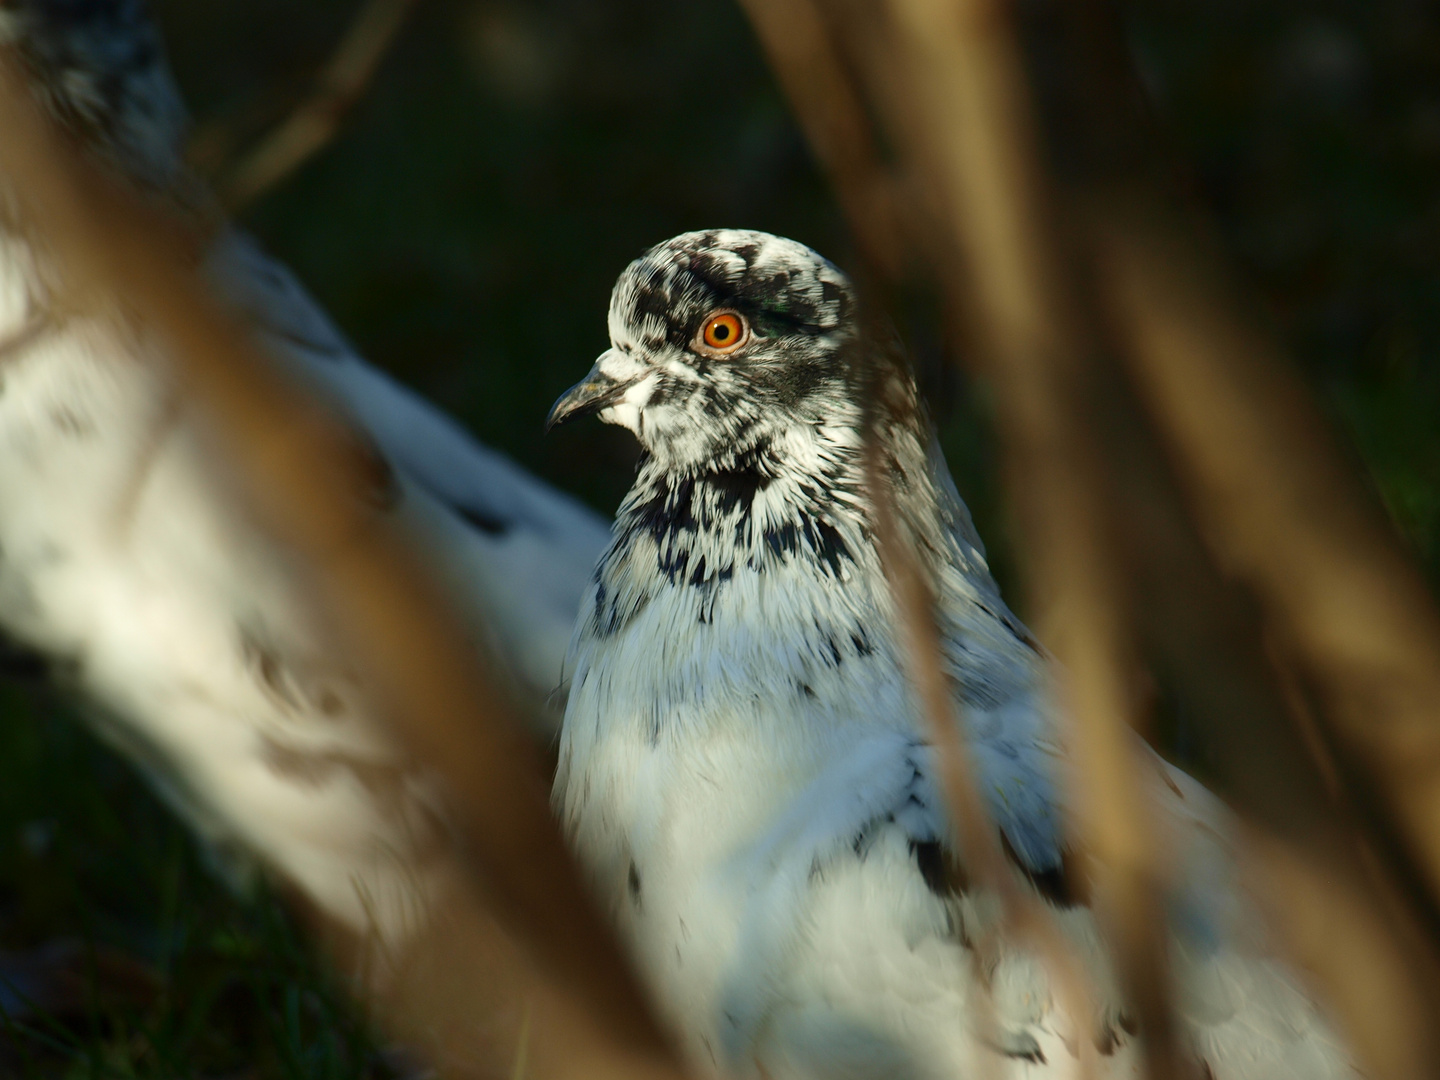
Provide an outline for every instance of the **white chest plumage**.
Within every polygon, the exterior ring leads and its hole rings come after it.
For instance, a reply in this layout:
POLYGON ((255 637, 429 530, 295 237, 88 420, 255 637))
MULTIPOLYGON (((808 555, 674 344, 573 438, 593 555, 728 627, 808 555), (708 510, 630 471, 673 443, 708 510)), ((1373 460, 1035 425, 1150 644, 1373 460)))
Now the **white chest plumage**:
MULTIPOLYGON (((551 420, 590 411, 635 430, 648 453, 581 610, 571 650, 571 683, 554 798, 573 843, 697 1070, 770 1079, 1077 1075, 1087 1046, 1105 1078, 1137 1075, 1137 1044, 1091 914, 1064 874, 1063 746, 1044 656, 1003 604, 902 368, 858 365, 847 289, 838 271, 801 245, 761 233, 723 230, 682 235, 653 249, 623 273, 611 301, 611 349, 556 406, 551 420), (901 673, 885 579, 868 531, 858 430, 874 393, 877 441, 893 479, 899 519, 915 538, 935 587, 946 662, 981 788, 1008 855, 1047 903, 1095 985, 1092 1015, 1069 1015, 1036 957, 995 934, 995 898, 945 872, 949 858, 965 864, 930 781, 934 766, 901 673)), ((1216 1080, 1272 1080, 1353 1075, 1322 1017, 1265 949, 1265 936, 1235 888, 1224 813, 1197 784, 1136 746, 1177 873, 1172 929, 1183 1027, 1194 1055, 1216 1080)))
MULTIPOLYGON (((1035 956, 990 936, 998 912, 991 896, 954 891, 939 869, 942 849, 956 850, 930 779, 932 764, 897 664, 878 562, 854 529, 839 530, 858 542, 838 575, 811 549, 749 566, 754 547, 736 546, 733 573, 714 591, 656 569, 678 551, 634 529, 633 499, 617 519, 616 538, 581 612, 555 798, 572 841, 697 1070, 765 1078, 1031 1076, 1055 1080, 1080 1074, 1079 1046, 1088 1041, 1105 1077, 1139 1075, 1138 1049, 1089 910, 1062 903, 1055 916, 1096 980, 1100 995, 1095 1015, 1077 1020, 1061 1010, 1044 969, 1035 956), (648 586, 613 610, 609 602, 648 559, 648 586), (838 640, 859 626, 863 640, 838 640)), ((1229 866, 1214 844, 1224 814, 1184 775, 1154 773, 1156 796, 1173 804, 1163 824, 1194 888, 1176 910, 1192 932, 1176 947, 1197 1053, 1218 1080, 1346 1076, 1345 1058, 1284 970, 1257 954, 1254 939, 1218 947, 1216 935, 1254 933, 1249 915, 1233 907, 1229 866)), ((1053 754, 1043 691, 1022 687, 1013 698, 970 709, 969 733, 995 813, 1019 865, 1043 891, 1054 871, 1021 855, 1026 828, 1036 852, 1053 843, 1054 790, 1043 775, 1053 754)), ((696 546, 719 541, 734 526, 727 522, 696 546)))
MULTIPOLYGON (((580 617, 557 789, 560 810, 600 890, 654 981, 656 1001, 686 1036, 698 1065, 722 1069, 747 1054, 787 991, 755 984, 805 975, 785 962, 807 910, 838 902, 832 891, 812 887, 840 848, 873 851, 874 864, 899 859, 917 885, 898 914, 905 931, 940 942, 951 919, 947 901, 926 887, 913 862, 912 842, 938 839, 928 820, 891 821, 913 803, 923 814, 933 802, 890 628, 888 599, 876 554, 857 514, 816 515, 795 498, 799 485, 781 476, 751 492, 735 473, 676 485, 645 473, 617 520, 615 543, 603 559, 580 617)), ((846 917, 850 896, 825 918, 846 917)))

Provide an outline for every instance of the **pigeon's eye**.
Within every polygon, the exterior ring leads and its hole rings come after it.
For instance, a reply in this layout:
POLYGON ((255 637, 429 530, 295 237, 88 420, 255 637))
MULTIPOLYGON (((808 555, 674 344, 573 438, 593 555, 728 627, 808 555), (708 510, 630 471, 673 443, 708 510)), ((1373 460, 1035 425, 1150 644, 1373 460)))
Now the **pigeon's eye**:
POLYGON ((749 336, 749 327, 743 316, 734 311, 725 310, 714 312, 707 317, 700 332, 698 344, 703 345, 707 352, 718 354, 728 354, 733 352, 746 342, 749 336))

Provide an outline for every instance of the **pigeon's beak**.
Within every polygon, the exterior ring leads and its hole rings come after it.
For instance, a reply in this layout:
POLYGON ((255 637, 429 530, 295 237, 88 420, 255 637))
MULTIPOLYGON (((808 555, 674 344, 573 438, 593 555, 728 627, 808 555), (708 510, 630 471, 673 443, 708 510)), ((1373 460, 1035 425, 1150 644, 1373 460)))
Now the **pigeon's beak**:
POLYGON ((616 350, 611 350, 601 356, 584 379, 562 394, 552 407, 545 422, 545 429, 547 433, 556 426, 575 417, 595 414, 619 402, 630 388, 632 384, 615 378, 605 373, 601 368, 616 350))

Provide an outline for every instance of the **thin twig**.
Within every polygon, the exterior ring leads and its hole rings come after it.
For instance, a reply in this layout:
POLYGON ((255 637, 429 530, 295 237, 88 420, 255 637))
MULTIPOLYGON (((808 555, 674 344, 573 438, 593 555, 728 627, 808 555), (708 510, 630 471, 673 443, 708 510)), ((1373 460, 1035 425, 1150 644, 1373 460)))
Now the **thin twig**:
MULTIPOLYGON (((970 280, 979 296, 952 282, 951 295, 978 313, 1005 377, 1031 381, 1026 391, 1010 394, 1011 403, 1045 401, 1045 374, 1060 352, 1066 304, 1054 300, 1056 269, 1046 264, 1043 224, 1032 219, 1037 169, 1021 157, 1028 127, 1018 69, 996 44, 998 14, 982 17, 969 5, 970 17, 989 31, 977 47, 937 5, 911 2, 889 5, 900 33, 887 49, 877 38, 873 12, 863 32, 867 63, 894 130, 915 158, 924 154, 930 198, 959 215, 949 217, 962 235, 947 235, 952 247, 970 256, 970 280), (996 114, 990 106, 1010 106, 1011 114, 996 114)), ((1154 937, 1159 917, 1158 877, 1150 866, 1144 811, 1123 719, 1129 707, 1123 678, 1125 651, 1106 590, 1114 584, 1103 528, 1092 516, 1096 501, 1076 486, 1078 439, 1067 437, 1063 411, 1050 408, 1049 415, 1012 417, 1012 454, 1022 459, 1033 529, 1058 541, 1031 538, 1050 566, 1044 576, 1071 625, 1056 628, 1061 654, 1070 662, 1072 703, 1081 725, 1077 743, 1090 826, 1084 839, 1109 879, 1110 928, 1121 944, 1132 991, 1144 999, 1147 1047, 1168 1076, 1178 1067, 1169 1028, 1163 955, 1154 937)), ((945 786, 958 827, 987 816, 961 775, 948 690, 940 678, 929 603, 908 594, 903 568, 912 557, 891 541, 889 563, 900 570, 895 582, 898 605, 914 640, 910 654, 946 774, 945 786)), ((844 147, 817 154, 831 169, 846 209, 863 205, 871 179, 846 166, 868 156, 844 147)), ((792 101, 813 142, 855 136, 856 123, 837 124, 815 108, 808 95, 792 93, 792 101)), ((1046 951, 1054 967, 1065 968, 1064 947, 1046 951)), ((814 68, 842 69, 838 60, 821 64, 796 50, 814 68)), ((1053 926, 1042 914, 1012 923, 1053 926)), ((790 73, 785 86, 806 82, 800 73, 790 73)), ((808 6, 808 0, 787 0, 781 7, 808 6)), ((772 55, 785 62, 786 51, 772 46, 772 55)), ((858 223, 861 234, 874 226, 858 223)))
POLYGON ((1095 255, 1091 278, 1124 347, 1120 350, 1219 564, 1252 590, 1266 623, 1266 638, 1314 714, 1312 730, 1325 738, 1322 766, 1345 780, 1344 800, 1359 811, 1389 876, 1403 882, 1412 914, 1424 920, 1431 942, 1440 942, 1440 729, 1440 612, 1422 574, 1406 553, 1296 372, 1229 282, 1217 241, 1203 230, 1204 214, 1175 195, 1170 164, 1125 40, 1122 10, 1114 0, 1078 0, 1055 6, 1071 40, 1067 51, 1082 108, 1070 110, 1081 142, 1069 155, 1084 164, 1083 187, 1067 209, 1071 220, 1084 224, 1095 255))
POLYGON ((477 667, 477 655, 448 613, 442 594, 386 520, 361 497, 351 433, 281 378, 244 328, 222 309, 193 273, 194 236, 117 187, 69 148, 34 106, 11 53, 0 53, 0 167, 30 227, 62 269, 74 304, 113 311, 117 303, 160 338, 186 398, 205 410, 207 432, 222 445, 257 522, 304 563, 313 592, 357 670, 366 671, 379 708, 417 759, 443 781, 463 846, 451 912, 435 914, 406 957, 432 962, 402 964, 397 980, 418 969, 449 975, 446 1002, 436 1001, 429 976, 385 997, 406 1029, 428 1025, 428 1013, 445 1005, 468 1009, 472 1027, 481 1015, 476 999, 497 986, 538 995, 531 1069, 536 1076, 615 1074, 677 1076, 672 1056, 616 943, 588 902, 548 807, 547 784, 537 754, 502 697, 477 667), (496 911, 514 940, 499 931, 487 909, 496 911))
POLYGON ((902 244, 896 197, 896 179, 884 166, 877 151, 877 141, 866 111, 832 44, 824 13, 815 0, 740 0, 797 115, 801 117, 812 151, 831 176, 844 176, 848 181, 836 191, 867 260, 891 278, 900 273, 902 244))
POLYGON ((360 100, 418 0, 367 0, 319 77, 313 93, 241 160, 218 185, 222 204, 230 213, 237 213, 275 187, 333 139, 346 116, 360 100))
MULTIPOLYGON (((1417 906, 1396 890, 1389 866, 1368 859, 1354 841, 1354 826, 1339 814, 1321 766, 1305 746, 1303 717, 1288 718, 1284 687, 1267 659, 1266 640, 1293 656, 1308 676, 1316 654, 1295 647, 1289 619, 1314 614, 1291 611, 1275 619, 1281 631, 1263 637, 1255 617, 1237 613, 1248 606, 1232 582, 1211 571, 1211 580, 1163 571, 1177 537, 1155 532, 1143 508, 1129 519, 1146 572, 1150 637, 1167 653, 1177 679, 1205 721, 1231 794, 1254 823, 1246 844, 1253 876, 1281 915, 1276 924, 1292 953, 1322 986, 1375 1077, 1419 1076, 1437 1047, 1434 988, 1437 946, 1417 919, 1417 906)), ((1140 371, 1159 360, 1153 340, 1137 347, 1135 337, 1206 316, 1205 293, 1184 288, 1155 303, 1120 299, 1121 290, 1140 287, 1153 302, 1187 272, 1187 258, 1173 250, 1141 264, 1147 279, 1142 287, 1131 276, 1140 267, 1123 263, 1143 241, 1134 227, 1115 227, 1130 211, 1115 211, 1108 225, 1098 225, 1102 271, 1096 276, 1117 306, 1115 323, 1131 336, 1130 367, 1184 478, 1190 481, 1191 502, 1225 565, 1263 600, 1274 601, 1277 577, 1307 576, 1321 571, 1306 560, 1333 524, 1319 499, 1313 506, 1288 505, 1284 491, 1267 486, 1279 479, 1248 452, 1255 449, 1221 408, 1188 420, 1201 426, 1183 434, 1195 442, 1178 441, 1175 414, 1206 406, 1205 390, 1193 386, 1182 402, 1157 399, 1154 380, 1185 377, 1140 371), (1268 541, 1280 558, 1242 570, 1231 547, 1243 500, 1194 495, 1195 471, 1217 457, 1244 461, 1245 482, 1273 515, 1268 541)), ((1417 644, 1408 642, 1404 651, 1385 649, 1386 632, 1395 625, 1379 619, 1367 624, 1362 609, 1349 612, 1360 620, 1348 642, 1365 647, 1359 658, 1402 676, 1417 644)), ((1364 762, 1399 782, 1427 778, 1422 762, 1364 762)), ((1305 443, 1273 444, 1269 450, 1301 469, 1309 468, 1305 443)), ((1233 342, 1207 333, 1191 343, 1223 351, 1227 364, 1244 356, 1233 342)), ((1363 547, 1350 552, 1360 565, 1339 573, 1350 574, 1348 585, 1376 572, 1363 547)), ((1327 689, 1362 672, 1343 666, 1324 675, 1327 689)), ((1383 692, 1368 698, 1375 722, 1386 720, 1383 692)), ((1408 819, 1413 834, 1425 838, 1435 819, 1408 819)), ((1352 782, 1341 799, 1346 808, 1364 804, 1352 782)), ((1248 411, 1267 399, 1232 389, 1248 411)), ((1283 423, 1280 407, 1266 410, 1264 423, 1283 423)), ((1187 554, 1186 563, 1203 567, 1203 555, 1187 554)), ((1369 831, 1371 849, 1386 834, 1369 831)), ((1388 734, 1362 736, 1383 745, 1388 734)), ((1193 537, 1180 542, 1188 548, 1199 544, 1193 537)), ((1158 362, 1180 365, 1172 354, 1158 362)), ((1366 599, 1383 602, 1383 591, 1366 599)))
POLYGON ((1293 371, 1247 320, 1214 271, 1193 231, 1177 228, 1151 199, 1147 214, 1135 209, 1145 203, 1115 194, 1095 216, 1102 282, 1129 335, 1131 368, 1176 456, 1193 497, 1214 526, 1213 538, 1227 567, 1252 585, 1277 629, 1277 645, 1292 655, 1323 706, 1323 717, 1369 778, 1367 795, 1394 817, 1409 855, 1418 861, 1432 908, 1440 907, 1440 623, 1429 588, 1341 451, 1293 371))
POLYGON ((1100 917, 1116 947, 1122 975, 1141 1022, 1149 1071, 1154 1078, 1187 1076, 1193 1065, 1180 1051, 1170 1008, 1160 883, 1144 794, 1134 768, 1127 673, 1133 662, 1123 610, 1125 591, 1105 508, 1110 502, 1104 470, 1077 417, 1095 345, 1066 286, 1065 256, 1057 250, 1026 82, 1007 7, 987 0, 889 0, 895 47, 904 57, 890 78, 909 87, 910 106, 903 121, 910 150, 942 209, 942 225, 962 261, 964 277, 950 281, 951 301, 969 306, 977 329, 985 336, 1002 435, 1007 440, 1011 484, 1025 528, 1033 584, 1048 605, 1043 632, 1065 666, 1066 698, 1077 728, 1070 744, 1076 756, 1080 843, 1094 857, 1100 917))
MULTIPOLYGON (((1377 1075, 1401 1076, 1423 1059, 1424 961, 1415 967, 1404 954, 1411 934, 1386 920, 1397 908, 1374 890, 1301 742, 1287 725, 1283 697, 1265 666, 1260 634, 1227 592, 1188 525, 1128 391, 1102 358, 1086 294, 1066 284, 1072 275, 1049 211, 1022 69, 1006 9, 988 0, 890 0, 888 21, 860 5, 849 5, 850 36, 907 165, 916 170, 946 244, 961 258, 936 260, 950 296, 985 338, 987 363, 1031 558, 1032 577, 1050 604, 1047 636, 1067 663, 1086 843, 1106 880, 1101 914, 1116 948, 1130 996, 1142 1009, 1151 1073, 1170 1077, 1192 1065, 1180 1052, 1167 1004, 1160 880, 1124 724, 1131 607, 1221 740, 1238 796, 1269 832, 1251 830, 1244 852, 1269 851, 1267 863, 1249 859, 1278 908, 1309 914, 1286 927, 1294 951, 1321 979, 1377 1075), (1146 597, 1129 597, 1117 557, 1143 568, 1146 597), (1326 951, 1319 925, 1345 926, 1345 936, 1326 951)), ((805 118, 805 99, 796 98, 812 140, 825 137, 828 125, 805 118)), ((835 176, 840 189, 866 182, 841 172, 835 176)))
POLYGON ((941 644, 935 619, 934 602, 912 544, 901 535, 889 479, 873 432, 866 446, 867 483, 881 551, 895 605, 910 682, 917 692, 938 766, 942 790, 968 874, 979 887, 999 897, 1002 913, 1002 929, 1021 941, 1032 944, 1048 966, 1077 1030, 1078 1075, 1083 1078, 1095 1075, 1095 1048, 1088 1028, 1096 1015, 1091 984, 1074 950, 1067 944, 1053 918, 1021 884, 1002 852, 991 816, 979 792, 973 760, 963 739, 952 688, 944 673, 941 644))
POLYGON ((891 119, 949 213, 940 221, 968 262, 966 280, 952 283, 951 297, 971 304, 975 323, 986 335, 1001 429, 1008 439, 1035 574, 1064 618, 1052 640, 1068 667, 1078 738, 1082 803, 1092 810, 1087 832, 1118 896, 1105 915, 1133 999, 1147 1014, 1151 1070, 1167 1076, 1192 1064, 1178 1052, 1168 1010, 1153 995, 1165 985, 1157 875, 1143 832, 1147 816, 1129 770, 1123 730, 1127 608, 1119 552, 1146 568, 1148 593, 1133 600, 1150 641, 1162 649, 1225 743, 1224 763, 1245 811, 1286 849, 1297 872, 1271 879, 1288 902, 1337 917, 1351 937, 1326 955, 1300 950, 1301 961, 1322 977, 1331 1003, 1343 1009, 1356 1043, 1377 1075, 1408 1076, 1433 1049, 1422 1019, 1431 978, 1424 948, 1411 958, 1418 938, 1390 920, 1395 907, 1375 888, 1287 718, 1256 633, 1225 595, 1162 473, 1146 465, 1159 459, 1145 425, 1104 363, 1082 291, 1064 283, 1072 277, 1044 189, 1032 116, 1007 7, 988 1, 892 0, 893 24, 905 50, 889 82, 907 87, 908 109, 891 119), (1349 980, 1334 960, 1340 954, 1364 966, 1365 978, 1349 980), (1149 519, 1168 544, 1147 544, 1135 527, 1149 519), (1290 895, 1301 880, 1326 886, 1310 896, 1290 895), (1373 995, 1367 1004, 1355 990, 1361 984, 1373 995), (1192 627, 1192 612, 1210 620, 1192 627), (1207 591, 1182 586, 1208 581, 1207 591))
MULTIPOLYGON (((916 688, 937 757, 942 789, 970 875, 1001 899, 1003 929, 1034 946, 1047 963, 1079 1033, 1080 1076, 1094 1075, 1095 1049, 1086 1028, 1094 1015, 1093 996, 1082 966, 1048 913, 1021 887, 999 846, 990 815, 976 788, 973 766, 960 734, 953 695, 943 672, 932 602, 910 546, 899 536, 889 486, 872 438, 867 451, 868 482, 880 541, 905 642, 911 684, 916 688)), ((815 154, 831 174, 846 180, 837 187, 866 261, 892 281, 900 274, 904 236, 895 201, 896 179, 881 164, 875 137, 862 103, 830 39, 823 11, 811 0, 741 0, 806 131, 815 154)))

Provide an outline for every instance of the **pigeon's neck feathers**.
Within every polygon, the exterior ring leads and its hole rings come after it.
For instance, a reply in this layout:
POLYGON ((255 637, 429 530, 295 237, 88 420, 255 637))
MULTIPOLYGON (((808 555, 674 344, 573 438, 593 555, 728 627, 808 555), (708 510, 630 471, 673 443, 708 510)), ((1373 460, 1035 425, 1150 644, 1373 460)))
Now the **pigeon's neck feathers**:
MULTIPOLYGON (((865 478, 861 407, 849 404, 816 423, 778 427, 698 469, 671 469, 654 456, 642 460, 635 484, 618 511, 611 545, 597 568, 592 602, 581 613, 576 642, 579 658, 597 648, 636 648, 660 698, 723 693, 732 669, 739 689, 753 670, 770 671, 808 694, 827 681, 826 671, 846 673, 844 684, 873 666, 876 679, 892 679, 896 666, 891 599, 874 534, 865 478), (722 654, 727 660, 711 671, 709 660, 722 654), (766 646, 782 642, 783 657, 766 646)), ((988 704, 1027 690, 1035 672, 1013 662, 1015 640, 1025 633, 1001 602, 978 544, 921 412, 879 427, 901 517, 932 572, 947 650, 963 696, 988 704)))
MULTIPOLYGON (((612 546, 597 572, 601 589, 623 594, 629 584, 655 594, 638 601, 645 604, 669 588, 698 594, 697 621, 709 624, 718 609, 722 616, 764 618, 769 613, 729 602, 738 578, 785 579, 795 585, 848 582, 876 566, 864 505, 859 440, 850 424, 840 423, 778 431, 698 468, 676 469, 651 456, 642 461, 635 484, 618 511, 612 546)), ((604 634, 614 620, 606 619, 595 627, 604 634)))

